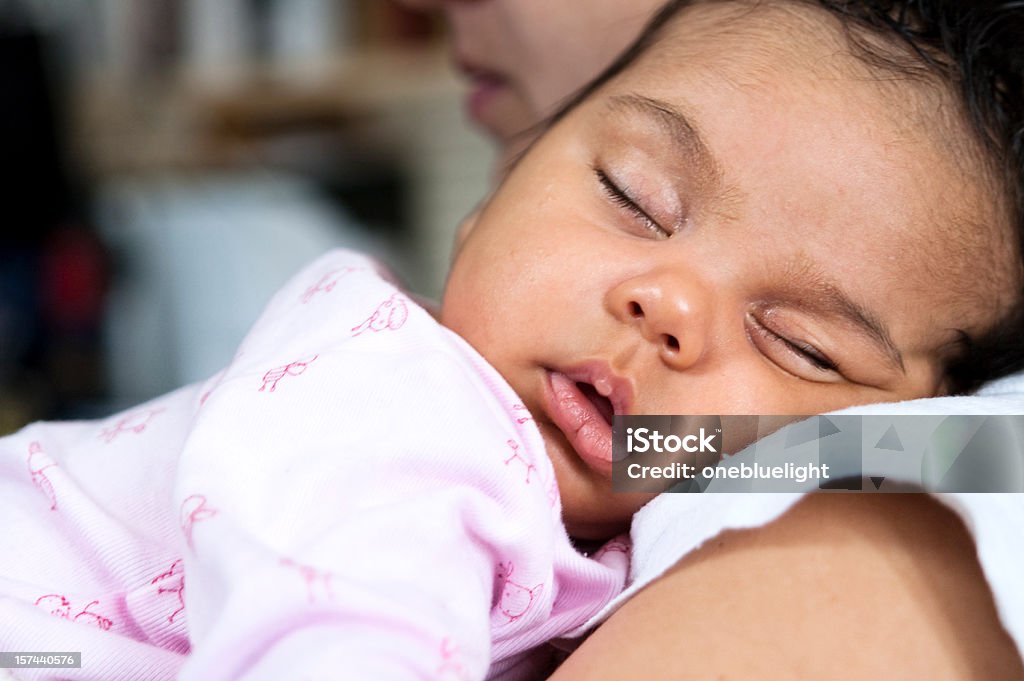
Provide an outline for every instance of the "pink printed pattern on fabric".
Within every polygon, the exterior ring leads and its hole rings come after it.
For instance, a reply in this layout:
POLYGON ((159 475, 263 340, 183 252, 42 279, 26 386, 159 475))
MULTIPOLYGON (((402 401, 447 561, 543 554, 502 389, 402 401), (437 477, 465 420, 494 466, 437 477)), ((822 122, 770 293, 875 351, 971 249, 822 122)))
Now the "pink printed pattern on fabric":
POLYGON ((552 508, 556 506, 559 496, 559 492, 556 479, 553 476, 549 483, 547 491, 547 496, 549 504, 552 508))
POLYGON ((519 452, 519 444, 512 439, 508 439, 506 442, 507 446, 512 450, 512 454, 504 462, 506 466, 510 465, 512 461, 519 461, 525 468, 526 473, 525 480, 525 484, 530 484, 530 476, 532 472, 536 471, 536 467, 525 459, 519 452))
POLYGON ((275 392, 278 383, 286 376, 297 376, 303 374, 312 362, 316 360, 319 355, 313 355, 312 357, 304 358, 291 362, 287 364, 267 371, 262 378, 262 385, 257 392, 264 392, 269 385, 269 392, 275 392))
POLYGON ((135 411, 121 418, 111 427, 103 429, 98 437, 109 444, 119 437, 120 435, 125 433, 140 434, 145 431, 152 419, 157 415, 166 410, 162 408, 135 411))
POLYGON ((471 677, 470 673, 463 663, 460 647, 452 641, 451 637, 445 637, 441 642, 439 648, 439 654, 441 661, 435 673, 439 679, 457 681, 470 681, 471 677))
POLYGON ((513 561, 506 563, 499 563, 496 572, 497 585, 501 592, 498 602, 498 609, 507 618, 509 623, 516 621, 528 612, 543 591, 543 582, 538 583, 531 587, 512 580, 511 577, 514 571, 513 561))
POLYGON ((158 589, 158 594, 171 593, 176 594, 178 603, 177 608, 167 618, 168 623, 173 623, 176 616, 177 616, 185 610, 184 595, 185 584, 184 579, 183 559, 178 559, 172 563, 168 570, 158 575, 151 580, 150 584, 155 585, 159 583, 166 582, 171 586, 165 586, 161 584, 158 589))
POLYGON ((325 274, 314 284, 307 288, 300 298, 300 301, 304 304, 308 303, 319 293, 330 293, 335 287, 340 279, 353 272, 359 271, 363 271, 367 268, 346 266, 338 269, 332 270, 325 274))
POLYGON ((30 476, 34 486, 46 495, 50 502, 50 510, 56 510, 57 504, 56 494, 51 481, 45 472, 48 469, 58 467, 57 463, 51 460, 43 451, 40 442, 35 441, 29 444, 27 463, 30 476))
POLYGON ((308 603, 313 603, 323 600, 334 601, 334 594, 332 590, 330 581, 332 576, 330 572, 323 571, 311 566, 298 563, 288 558, 281 558, 281 565, 295 569, 305 582, 308 603))
POLYGON ((521 425, 533 419, 525 405, 518 403, 512 405, 512 410, 519 413, 513 414, 513 416, 517 424, 521 425))
POLYGON ((396 330, 402 327, 408 318, 408 309, 404 298, 401 294, 395 293, 379 305, 373 313, 361 323, 351 328, 352 336, 358 336, 367 331, 378 332, 386 330, 396 330))
POLYGON ((66 596, 59 594, 48 594, 38 598, 33 604, 48 611, 51 615, 74 622, 79 622, 93 625, 102 630, 109 630, 114 622, 109 618, 90 609, 94 606, 100 605, 98 600, 92 600, 72 617, 71 613, 76 610, 66 596))
POLYGON ((182 501, 180 515, 180 525, 185 536, 187 545, 190 549, 194 549, 193 542, 193 531, 196 523, 212 518, 217 515, 217 510, 207 507, 207 499, 205 495, 197 494, 193 494, 182 501))

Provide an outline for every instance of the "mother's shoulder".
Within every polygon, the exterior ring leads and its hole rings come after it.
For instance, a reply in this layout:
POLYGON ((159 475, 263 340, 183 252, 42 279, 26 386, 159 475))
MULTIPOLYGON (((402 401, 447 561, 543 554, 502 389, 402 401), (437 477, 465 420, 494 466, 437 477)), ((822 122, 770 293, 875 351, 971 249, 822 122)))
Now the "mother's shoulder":
POLYGON ((1024 673, 1018 650, 1001 626, 970 535, 954 513, 924 494, 855 495, 851 494, 817 494, 804 499, 774 522, 755 529, 726 531, 684 559, 622 606, 551 677, 560 681, 631 678, 660 679, 699 678, 936 678, 1021 679, 1024 673))

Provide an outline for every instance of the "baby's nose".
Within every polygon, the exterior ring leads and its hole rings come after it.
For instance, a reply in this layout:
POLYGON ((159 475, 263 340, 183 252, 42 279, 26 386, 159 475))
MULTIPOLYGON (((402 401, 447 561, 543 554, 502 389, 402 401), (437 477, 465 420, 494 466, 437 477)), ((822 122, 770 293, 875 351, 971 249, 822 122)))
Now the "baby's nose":
POLYGON ((679 273, 645 274, 626 281, 613 288, 608 297, 609 306, 613 315, 620 321, 636 328, 645 340, 654 345, 662 361, 672 369, 685 369, 696 363, 705 352, 707 331, 707 292, 699 282, 679 273))

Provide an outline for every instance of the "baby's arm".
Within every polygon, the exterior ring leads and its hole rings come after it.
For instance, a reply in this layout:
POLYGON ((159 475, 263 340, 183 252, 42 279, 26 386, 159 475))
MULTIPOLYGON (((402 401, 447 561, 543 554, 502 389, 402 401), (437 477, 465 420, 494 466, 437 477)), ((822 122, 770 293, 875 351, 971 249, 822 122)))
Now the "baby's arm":
POLYGON ((330 678, 332 674, 355 679, 400 679, 441 678, 447 666, 460 669, 465 678, 483 678, 489 663, 489 620, 492 574, 486 550, 467 535, 461 513, 489 515, 488 503, 471 495, 427 494, 409 497, 408 502, 366 512, 323 530, 320 539, 278 551, 232 519, 229 508, 217 508, 219 526, 194 527, 195 555, 186 561, 187 599, 193 635, 193 653, 180 674, 181 680, 330 678))
MULTIPOLYGON (((515 563, 515 578, 531 585, 550 579, 550 562, 535 558, 551 551, 556 514, 539 471, 525 481, 521 469, 505 465, 516 424, 479 387, 466 363, 438 339, 446 337, 425 312, 383 281, 326 259, 284 289, 244 343, 240 355, 202 406, 182 456, 177 493, 185 551, 185 597, 193 649, 180 677, 185 680, 324 678, 339 674, 353 679, 483 678, 490 661, 490 621, 496 570, 515 563)), ((537 589, 536 617, 551 609, 552 588, 537 589)), ((543 451, 538 441, 516 443, 526 458, 543 451)), ((535 613, 517 614, 509 626, 526 626, 535 613)))
MULTIPOLYGON (((384 679, 433 678, 452 660, 472 678, 482 678, 489 663, 489 620, 495 568, 503 535, 512 532, 508 520, 525 511, 513 501, 482 492, 475 483, 475 467, 458 465, 488 453, 451 437, 455 456, 442 466, 412 450, 408 456, 394 457, 394 452, 426 445, 428 414, 375 417, 366 413, 359 428, 342 425, 324 440, 306 435, 328 425, 333 406, 327 391, 305 401, 311 412, 294 414, 290 421, 249 406, 240 409, 230 429, 201 423, 187 448, 188 470, 179 487, 183 533, 186 539, 186 599, 194 650, 181 679, 282 679, 300 669, 311 675, 344 669, 346 678, 384 679)), ((227 406, 210 398, 211 413, 227 406)))

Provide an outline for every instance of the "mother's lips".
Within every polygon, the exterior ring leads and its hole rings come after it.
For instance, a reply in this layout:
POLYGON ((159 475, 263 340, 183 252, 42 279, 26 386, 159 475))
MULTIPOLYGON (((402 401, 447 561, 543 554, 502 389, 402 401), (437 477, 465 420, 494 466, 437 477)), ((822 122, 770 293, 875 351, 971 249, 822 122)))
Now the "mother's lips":
POLYGON ((456 56, 456 67, 469 82, 470 87, 465 100, 467 110, 471 118, 480 123, 486 124, 487 112, 490 102, 508 86, 508 80, 498 72, 489 70, 464 57, 456 56))
POLYGON ((607 368, 597 365, 591 365, 564 372, 550 371, 545 392, 545 409, 553 424, 560 429, 574 450, 589 467, 610 478, 612 467, 612 425, 602 409, 579 387, 578 383, 585 383, 593 386, 595 392, 607 398, 615 414, 625 413, 632 394, 627 383, 614 376, 607 368))

